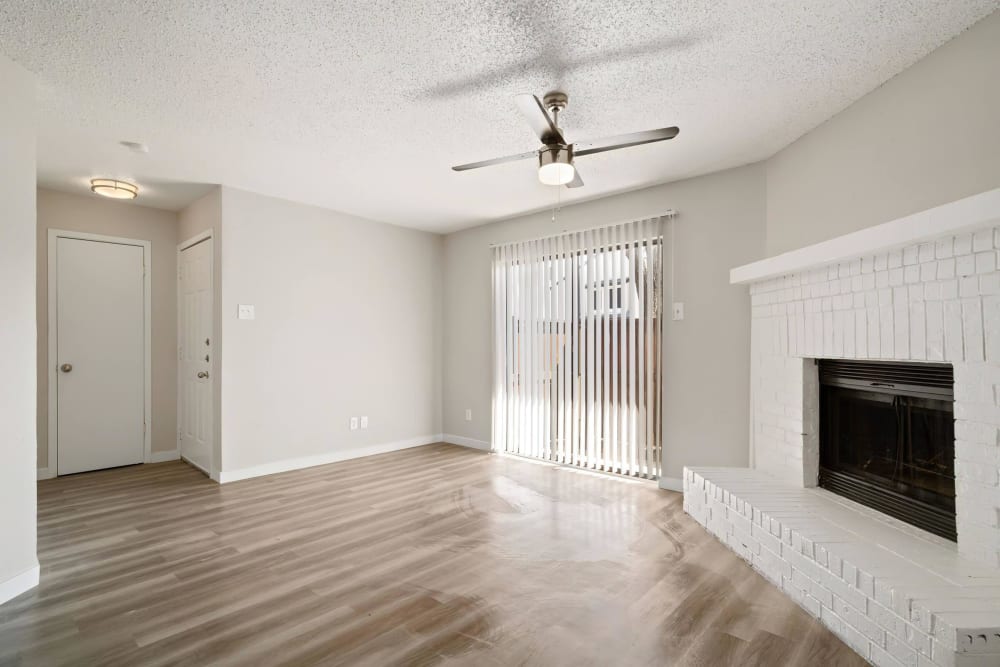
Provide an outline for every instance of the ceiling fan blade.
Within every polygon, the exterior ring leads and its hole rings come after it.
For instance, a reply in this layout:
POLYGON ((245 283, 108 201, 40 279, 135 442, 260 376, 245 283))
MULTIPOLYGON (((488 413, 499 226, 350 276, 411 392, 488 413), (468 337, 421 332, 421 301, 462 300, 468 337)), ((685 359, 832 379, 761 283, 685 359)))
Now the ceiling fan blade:
POLYGON ((537 151, 528 152, 466 164, 451 167, 455 171, 462 171, 511 162, 531 158, 537 158, 537 151))
POLYGON ((537 97, 531 94, 524 93, 515 96, 515 101, 520 111, 543 144, 564 144, 565 141, 559 129, 552 120, 542 103, 537 97))
POLYGON ((574 143, 573 155, 578 157, 608 151, 667 140, 674 138, 680 132, 676 126, 607 137, 589 142, 574 143))
POLYGON ((575 172, 574 179, 565 185, 568 188, 577 188, 585 185, 580 175, 579 169, 575 167, 575 172))

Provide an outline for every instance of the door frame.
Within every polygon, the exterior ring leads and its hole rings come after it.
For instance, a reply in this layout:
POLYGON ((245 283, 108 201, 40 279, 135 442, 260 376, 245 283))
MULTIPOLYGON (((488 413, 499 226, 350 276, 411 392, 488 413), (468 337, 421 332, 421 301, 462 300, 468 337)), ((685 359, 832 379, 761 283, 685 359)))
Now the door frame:
POLYGON ((61 238, 136 246, 143 248, 143 325, 144 331, 143 340, 144 410, 143 463, 151 463, 152 407, 151 318, 151 288, 152 266, 151 241, 66 230, 49 229, 47 254, 48 298, 48 468, 50 478, 58 476, 58 390, 58 282, 57 241, 61 238))
POLYGON ((209 228, 177 244, 175 263, 176 267, 177 325, 178 346, 177 355, 178 364, 177 371, 177 426, 175 436, 175 443, 178 457, 203 472, 211 478, 217 480, 213 472, 215 468, 216 426, 215 422, 218 417, 215 411, 216 404, 215 395, 215 384, 219 379, 216 372, 216 342, 215 319, 216 307, 215 249, 213 244, 212 252, 209 256, 209 274, 212 280, 212 311, 211 316, 212 332, 210 337, 212 341, 212 372, 213 370, 211 401, 213 426, 212 431, 212 445, 209 451, 209 466, 207 470, 183 457, 181 445, 181 422, 180 417, 182 385, 179 348, 181 303, 182 297, 180 286, 180 275, 181 253, 186 250, 207 240, 212 240, 214 245, 214 228, 209 228))

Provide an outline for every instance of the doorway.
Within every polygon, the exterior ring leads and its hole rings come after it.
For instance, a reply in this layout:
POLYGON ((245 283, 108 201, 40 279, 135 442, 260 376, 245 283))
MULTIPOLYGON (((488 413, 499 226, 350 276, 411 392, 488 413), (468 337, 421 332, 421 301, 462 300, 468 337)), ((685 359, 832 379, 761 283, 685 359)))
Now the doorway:
POLYGON ((48 242, 49 302, 49 461, 58 476, 149 461, 151 439, 150 278, 151 243, 146 241, 50 229, 48 242))
POLYGON ((178 245, 178 448, 181 458, 211 476, 214 426, 214 390, 213 363, 214 359, 213 244, 212 232, 208 231, 178 245))

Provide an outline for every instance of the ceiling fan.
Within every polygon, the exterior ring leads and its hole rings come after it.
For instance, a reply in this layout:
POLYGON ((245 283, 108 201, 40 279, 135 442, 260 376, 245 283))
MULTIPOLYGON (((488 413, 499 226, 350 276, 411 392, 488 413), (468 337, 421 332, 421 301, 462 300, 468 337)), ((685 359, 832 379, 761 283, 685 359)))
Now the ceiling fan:
POLYGON ((537 156, 539 163, 539 180, 545 185, 565 185, 571 188, 583 186, 583 182, 573 160, 577 157, 672 139, 680 132, 676 126, 613 136, 592 141, 572 144, 567 143, 558 122, 559 114, 568 105, 568 97, 565 93, 554 91, 546 94, 542 100, 531 94, 519 94, 514 97, 520 111, 543 144, 540 148, 534 151, 451 167, 456 171, 463 171, 530 158, 537 156))

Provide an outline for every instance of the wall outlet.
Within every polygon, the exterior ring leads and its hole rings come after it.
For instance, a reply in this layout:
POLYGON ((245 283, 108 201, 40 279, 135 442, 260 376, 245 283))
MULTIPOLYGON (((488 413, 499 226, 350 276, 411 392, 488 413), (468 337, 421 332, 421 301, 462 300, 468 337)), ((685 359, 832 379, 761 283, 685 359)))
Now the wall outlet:
POLYGON ((468 421, 472 421, 472 410, 470 409, 466 409, 465 412, 465 420, 468 421))
POLYGON ((351 417, 350 420, 350 430, 357 430, 359 426, 359 421, 357 417, 351 417))
POLYGON ((684 302, 673 302, 672 319, 675 321, 679 321, 684 319, 684 302))
POLYGON ((360 428, 363 429, 367 429, 369 423, 368 416, 362 416, 360 419, 360 428))
POLYGON ((238 319, 243 320, 255 320, 255 309, 254 305, 246 304, 238 304, 238 319))

